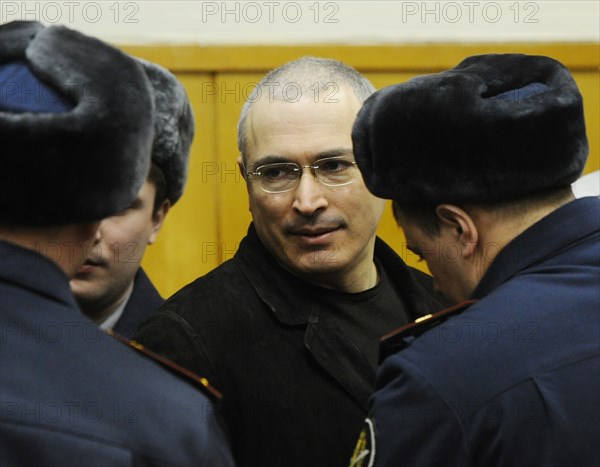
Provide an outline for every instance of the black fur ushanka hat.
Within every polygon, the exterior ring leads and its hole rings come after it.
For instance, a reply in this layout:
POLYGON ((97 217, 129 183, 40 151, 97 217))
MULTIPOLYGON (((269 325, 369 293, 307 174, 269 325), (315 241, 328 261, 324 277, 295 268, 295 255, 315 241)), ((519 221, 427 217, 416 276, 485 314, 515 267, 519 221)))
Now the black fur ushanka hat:
POLYGON ((404 203, 426 204, 503 201, 545 190, 569 185, 579 177, 584 167, 588 152, 582 98, 571 74, 562 64, 548 57, 516 54, 470 56, 453 69, 441 73, 417 77, 404 83, 386 87, 376 92, 365 102, 356 119, 352 134, 355 156, 367 186, 374 195, 404 203))
POLYGON ((159 65, 137 58, 143 66, 152 86, 155 106, 155 133, 152 151, 152 162, 164 173, 166 181, 167 197, 172 205, 176 203, 183 193, 188 174, 190 149, 194 136, 195 129, 193 113, 184 87, 171 72, 159 65))
POLYGON ((135 198, 148 173, 153 138, 154 108, 151 86, 142 66, 135 60, 117 49, 98 40, 61 26, 45 27, 39 23, 18 21, 0 26, 0 141, 0 223, 5 225, 34 226, 61 225, 99 220, 125 209, 135 198))

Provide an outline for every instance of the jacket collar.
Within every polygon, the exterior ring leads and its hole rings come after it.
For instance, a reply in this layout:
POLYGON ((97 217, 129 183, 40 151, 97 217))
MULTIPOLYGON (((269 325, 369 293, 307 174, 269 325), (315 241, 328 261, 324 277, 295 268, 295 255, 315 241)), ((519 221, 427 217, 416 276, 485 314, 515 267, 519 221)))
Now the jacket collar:
MULTIPOLYGON (((305 339, 305 346, 321 366, 342 385, 364 411, 368 411, 368 400, 374 388, 375 372, 364 356, 346 336, 328 313, 321 313, 319 306, 306 291, 307 287, 306 282, 282 268, 260 240, 252 223, 246 236, 242 241, 234 259, 266 307, 281 324, 287 325, 306 326, 305 339)), ((424 286, 418 282, 405 264, 392 249, 381 240, 377 238, 375 248, 375 255, 387 273, 394 287, 398 289, 405 300, 407 311, 412 309, 421 310, 426 314, 439 309, 439 305, 426 291, 424 286)))
POLYGON ((19 287, 28 289, 40 295, 44 295, 73 308, 77 308, 75 301, 69 286, 69 279, 61 268, 47 257, 35 251, 21 247, 13 243, 0 241, 0 280, 14 284, 19 287))
POLYGON ((598 236, 600 231, 600 197, 588 197, 575 200, 557 209, 527 229, 509 243, 495 258, 474 292, 472 298, 480 299, 487 295, 499 286, 522 271, 548 259, 553 256, 594 235, 598 236))
MULTIPOLYGON (((275 258, 264 246, 260 240, 252 223, 234 258, 254 289, 273 314, 281 323, 291 325, 304 325, 308 323, 315 310, 315 303, 308 294, 304 292, 306 288, 306 282, 290 273, 279 265, 275 258)), ((441 306, 421 282, 416 279, 415 274, 389 246, 382 239, 376 238, 374 255, 383 267, 392 283, 393 287, 397 289, 405 302, 407 312, 415 318, 439 310, 441 306)))
POLYGON ((311 307, 313 305, 306 294, 302 293, 305 289, 305 282, 281 267, 272 254, 268 251, 260 240, 252 223, 248 230, 247 235, 241 242, 239 248, 234 257, 240 268, 260 298, 271 312, 282 324, 293 325, 303 325, 307 324, 312 313, 311 307))
POLYGON ((132 338, 140 324, 153 312, 157 310, 164 301, 148 277, 144 270, 140 267, 135 276, 133 289, 121 316, 114 326, 114 331, 119 334, 128 338, 132 338))

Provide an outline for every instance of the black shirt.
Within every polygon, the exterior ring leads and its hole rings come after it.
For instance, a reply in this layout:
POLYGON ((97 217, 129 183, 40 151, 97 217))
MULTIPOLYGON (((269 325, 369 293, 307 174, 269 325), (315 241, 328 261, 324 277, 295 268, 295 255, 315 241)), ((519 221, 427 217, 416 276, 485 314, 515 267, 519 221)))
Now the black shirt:
POLYGON ((385 271, 376 261, 379 277, 378 284, 373 288, 357 293, 348 293, 327 289, 312 285, 307 285, 307 291, 315 301, 325 305, 321 308, 332 314, 326 318, 333 319, 342 330, 344 334, 363 354, 373 369, 377 368, 379 349, 378 341, 381 337, 396 328, 408 323, 409 319, 405 311, 406 307, 402 299, 393 287, 385 271))

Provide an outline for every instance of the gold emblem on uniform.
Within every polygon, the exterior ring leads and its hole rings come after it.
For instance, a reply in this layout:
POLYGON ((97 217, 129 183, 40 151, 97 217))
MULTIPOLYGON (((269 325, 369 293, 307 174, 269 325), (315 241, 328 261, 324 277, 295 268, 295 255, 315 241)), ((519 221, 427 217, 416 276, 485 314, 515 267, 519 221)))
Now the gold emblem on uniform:
POLYGON ((372 420, 367 418, 365 421, 365 426, 360 434, 350 462, 350 467, 371 467, 374 465, 375 455, 375 441, 374 426, 372 420))

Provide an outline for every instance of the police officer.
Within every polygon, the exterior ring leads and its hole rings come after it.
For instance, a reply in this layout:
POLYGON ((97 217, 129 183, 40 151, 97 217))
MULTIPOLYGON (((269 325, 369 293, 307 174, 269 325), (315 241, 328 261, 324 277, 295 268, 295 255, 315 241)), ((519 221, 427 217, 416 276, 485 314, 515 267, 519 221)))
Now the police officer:
POLYGON ((600 325, 600 201, 596 196, 575 200, 569 185, 581 175, 588 153, 582 98, 570 73, 563 65, 549 57, 494 54, 470 57, 451 70, 383 88, 365 103, 352 129, 356 159, 369 189, 377 196, 393 199, 395 215, 405 233, 409 248, 426 260, 438 289, 458 305, 387 335, 370 414, 351 462, 355 466, 584 466, 600 465, 600 325))
POLYGON ((205 395, 106 334, 80 312, 69 289, 69 280, 84 262, 100 220, 129 206, 147 176, 153 137, 154 109, 150 84, 141 66, 127 55, 99 41, 63 27, 45 27, 35 22, 17 22, 0 25, 0 136, 2 143, 0 178, 0 397, 1 401, 0 460, 1 466, 54 466, 77 465, 146 466, 233 465, 224 434, 218 425, 206 382, 198 378, 199 386, 207 388, 205 395))
POLYGON ((71 281, 71 288, 82 311, 103 329, 110 329, 130 339, 141 322, 157 309, 164 301, 140 265, 147 246, 155 242, 170 209, 182 195, 187 177, 190 149, 194 134, 194 120, 192 110, 185 89, 172 73, 158 65, 139 59, 152 85, 155 107, 155 134, 152 149, 151 167, 146 180, 130 205, 120 212, 103 220, 97 230, 93 246, 90 250, 85 262, 71 281))

